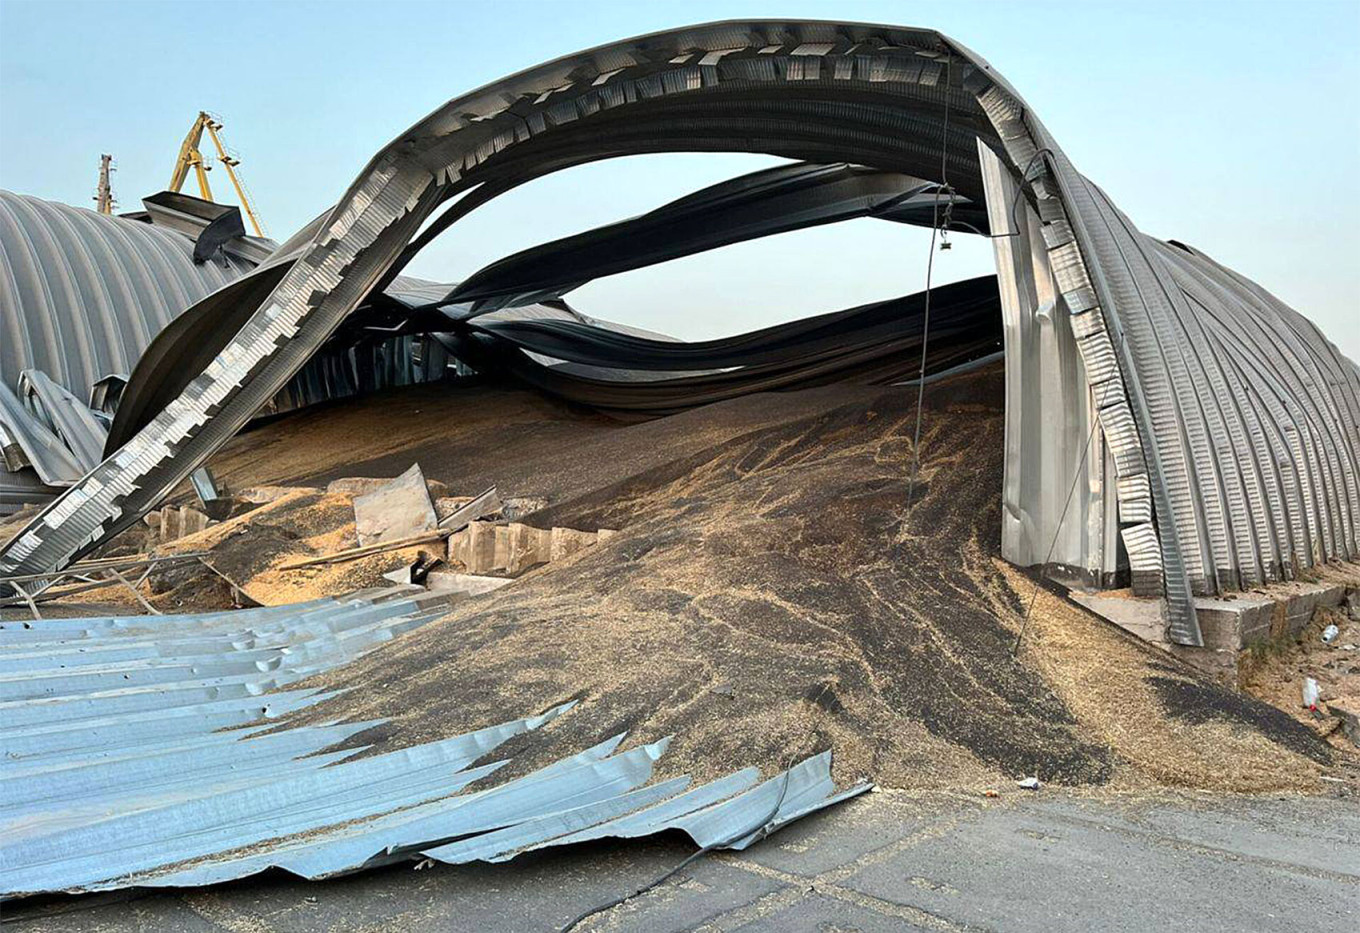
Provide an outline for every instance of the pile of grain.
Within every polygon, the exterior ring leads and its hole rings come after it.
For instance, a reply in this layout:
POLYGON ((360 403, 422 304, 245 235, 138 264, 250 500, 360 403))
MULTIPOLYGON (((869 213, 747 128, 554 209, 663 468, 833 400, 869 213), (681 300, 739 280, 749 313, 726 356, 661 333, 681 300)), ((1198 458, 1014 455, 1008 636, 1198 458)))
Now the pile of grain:
MULTIPOLYGON (((843 386, 740 399, 643 424, 619 425, 513 392, 452 393, 436 405, 431 387, 303 416, 301 427, 277 425, 241 438, 215 466, 236 487, 267 482, 319 484, 338 475, 395 475, 414 461, 459 494, 497 482, 505 495, 544 495, 552 504, 533 523, 624 529, 610 542, 531 572, 497 593, 460 603, 447 617, 326 678, 319 686, 354 688, 308 714, 315 719, 385 717, 390 722, 361 738, 381 750, 464 731, 576 697, 585 702, 542 737, 522 740, 528 762, 538 742, 555 755, 627 728, 636 742, 676 734, 663 769, 703 777, 750 763, 771 769, 798 755, 831 746, 841 780, 864 776, 899 787, 981 787, 1027 775, 1071 785, 1160 783, 1236 789, 1310 788, 1335 754, 1306 728, 1270 706, 1207 684, 1192 672, 1055 596, 1040 598, 1023 650, 1013 658, 1014 634, 1032 583, 998 558, 1004 412, 1002 375, 995 369, 932 386, 926 400, 922 479, 910 514, 905 508, 915 390, 843 386), (353 463, 356 429, 382 427, 383 456, 353 463), (306 463, 273 455, 305 437, 306 463)), ((341 585, 343 578, 286 583, 267 548, 254 548, 260 567, 239 567, 271 602, 341 585)), ((332 515, 330 528, 296 536, 292 551, 339 548, 340 507, 318 499, 308 507, 332 515)))

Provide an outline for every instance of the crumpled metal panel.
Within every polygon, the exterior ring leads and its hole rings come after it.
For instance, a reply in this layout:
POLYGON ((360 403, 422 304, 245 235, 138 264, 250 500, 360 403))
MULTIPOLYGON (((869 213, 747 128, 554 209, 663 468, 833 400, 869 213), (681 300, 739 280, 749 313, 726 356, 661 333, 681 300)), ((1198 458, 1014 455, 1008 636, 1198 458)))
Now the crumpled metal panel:
POLYGON ((591 280, 770 235, 862 217, 930 226, 937 213, 950 206, 959 229, 988 232, 987 214, 966 198, 941 191, 938 184, 904 174, 845 164, 794 163, 751 173, 714 185, 636 217, 528 249, 495 262, 466 278, 439 303, 474 302, 478 313, 558 298, 591 280))
POLYGON ((44 572, 63 566, 137 519, 241 427, 307 361, 375 285, 400 271, 409 244, 439 204, 473 188, 496 194, 539 175, 594 159, 657 151, 756 151, 813 162, 852 162, 942 181, 975 204, 984 197, 977 141, 999 154, 1039 219, 1047 257, 1089 373, 1124 398, 1099 406, 1099 421, 1115 465, 1117 494, 1141 497, 1116 510, 1137 522, 1122 529, 1138 593, 1165 594, 1170 637, 1185 644, 1201 643, 1192 597, 1295 573, 1296 567, 1355 554, 1360 511, 1357 465, 1357 372, 1307 321, 1238 275, 1200 257, 1192 274, 1205 287, 1194 301, 1183 290, 1163 245, 1139 232, 1074 166, 1016 91, 981 57, 934 31, 864 24, 746 21, 689 27, 592 49, 532 68, 447 103, 376 155, 334 209, 281 249, 293 263, 218 357, 127 444, 40 515, 0 556, 0 572, 44 572), (1245 406, 1212 396, 1236 386, 1252 401, 1245 406), (1257 455, 1261 444, 1290 452, 1289 461, 1257 455), (1280 511, 1293 497, 1302 514, 1280 511))
MULTIPOLYGON (((513 780, 463 794, 473 783, 490 779, 505 761, 479 762, 510 738, 540 728, 574 708, 575 702, 447 739, 373 755, 354 741, 379 721, 291 726, 286 717, 330 696, 311 690, 273 690, 346 662, 439 614, 437 604, 381 594, 271 608, 196 615, 0 622, 0 898, 54 891, 90 891, 137 885, 197 885, 238 878, 275 866, 312 879, 430 852, 434 858, 451 839, 485 840, 480 852, 501 859, 515 849, 567 842, 566 832, 638 835, 677 825, 699 840, 725 832, 735 846, 806 811, 836 802, 826 753, 792 769, 778 808, 769 814, 752 768, 687 793, 688 777, 645 786, 669 739, 619 752, 624 734, 513 780)), ((464 852, 449 861, 483 856, 464 852)))
POLYGON ((27 409, 18 397, 4 384, 0 382, 0 441, 4 446, 4 462, 0 464, 0 477, 7 477, 31 467, 44 485, 51 486, 67 486, 77 481, 84 472, 74 454, 50 426, 27 409))

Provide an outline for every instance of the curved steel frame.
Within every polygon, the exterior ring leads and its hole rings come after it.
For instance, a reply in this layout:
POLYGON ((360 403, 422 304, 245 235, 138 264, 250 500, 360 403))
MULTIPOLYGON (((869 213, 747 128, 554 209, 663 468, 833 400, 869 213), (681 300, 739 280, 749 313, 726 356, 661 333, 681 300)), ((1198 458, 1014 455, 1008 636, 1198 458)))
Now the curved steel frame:
POLYGON ((753 151, 816 161, 848 161, 927 178, 944 175, 957 192, 977 203, 985 197, 976 140, 997 154, 1039 218, 1045 251, 1099 412, 1100 427, 1116 468, 1121 529, 1137 588, 1165 590, 1169 631, 1181 643, 1199 644, 1192 595, 1288 574, 1297 566, 1354 554, 1360 494, 1356 481, 1356 425, 1360 423, 1360 383, 1355 370, 1311 325, 1256 287, 1199 256, 1141 235, 1071 163, 1022 99, 982 58, 932 30, 816 22, 725 22, 665 32, 600 47, 524 71, 445 104, 378 153, 330 213, 290 246, 299 257, 227 346, 152 422, 45 511, 0 556, 0 573, 40 572, 64 565, 133 522, 225 441, 296 371, 369 292, 395 274, 421 226, 443 200, 481 185, 488 196, 535 176, 592 160, 657 151, 753 151))

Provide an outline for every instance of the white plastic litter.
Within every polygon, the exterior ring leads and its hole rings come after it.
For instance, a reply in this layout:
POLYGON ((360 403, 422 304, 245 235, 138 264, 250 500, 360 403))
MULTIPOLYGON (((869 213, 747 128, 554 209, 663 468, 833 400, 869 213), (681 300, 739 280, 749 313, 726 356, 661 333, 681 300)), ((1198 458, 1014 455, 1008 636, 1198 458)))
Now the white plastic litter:
POLYGON ((1304 680, 1302 691, 1303 706, 1311 710, 1316 710, 1320 694, 1319 686, 1317 682, 1314 678, 1309 677, 1304 680))

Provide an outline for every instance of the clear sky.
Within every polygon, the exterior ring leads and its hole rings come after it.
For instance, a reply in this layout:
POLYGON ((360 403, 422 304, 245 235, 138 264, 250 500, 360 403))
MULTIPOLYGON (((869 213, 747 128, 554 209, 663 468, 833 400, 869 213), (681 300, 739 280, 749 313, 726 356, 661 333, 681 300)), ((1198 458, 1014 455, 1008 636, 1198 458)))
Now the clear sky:
MULTIPOLYGON (((269 233, 280 240, 334 202, 376 150, 447 99, 511 72, 602 42, 687 23, 729 18, 784 17, 860 20, 937 28, 984 56, 1024 95, 1081 171, 1102 186, 1145 232, 1188 242, 1261 283, 1314 320, 1353 359, 1360 359, 1360 2, 945 2, 589 2, 257 2, 65 3, 52 0, 0 0, 0 187, 90 207, 100 152, 116 156, 115 193, 124 211, 166 186, 181 139, 200 108, 220 114, 269 233)), ((691 338, 714 336, 918 290, 923 284, 928 233, 867 220, 781 236, 597 282, 570 296, 582 311, 691 338)), ((735 155, 648 156, 575 169, 532 183, 476 212, 419 257, 408 271, 445 282, 460 279, 487 262, 537 242, 636 214, 704 185, 772 163, 769 158, 735 155)), ((989 243, 962 235, 937 265, 938 282, 993 271, 989 243)), ((227 200, 228 182, 219 169, 212 176, 219 199, 227 200)))

